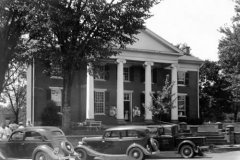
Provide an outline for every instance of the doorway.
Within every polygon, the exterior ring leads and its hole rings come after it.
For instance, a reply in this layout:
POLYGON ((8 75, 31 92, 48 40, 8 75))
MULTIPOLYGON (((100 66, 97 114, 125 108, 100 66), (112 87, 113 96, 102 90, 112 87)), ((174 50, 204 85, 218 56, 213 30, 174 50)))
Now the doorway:
POLYGON ((124 117, 125 121, 130 122, 132 122, 132 92, 125 92, 124 95, 124 117))

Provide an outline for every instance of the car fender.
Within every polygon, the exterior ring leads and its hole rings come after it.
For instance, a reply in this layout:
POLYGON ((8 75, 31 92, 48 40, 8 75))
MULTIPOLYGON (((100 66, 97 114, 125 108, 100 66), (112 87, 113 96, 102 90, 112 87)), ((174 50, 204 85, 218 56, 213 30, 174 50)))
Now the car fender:
POLYGON ((187 144, 193 147, 194 152, 197 153, 198 153, 198 148, 195 144, 195 143, 189 140, 185 140, 181 142, 178 146, 178 153, 179 153, 182 146, 187 144))
POLYGON ((74 148, 75 152, 77 151, 75 150, 79 148, 85 150, 89 156, 93 156, 106 155, 104 154, 94 150, 91 148, 85 145, 83 145, 79 144, 78 146, 74 148))
POLYGON ((3 151, 1 149, 0 151, 0 159, 4 159, 2 160, 7 159, 3 151))
POLYGON ((36 157, 37 152, 41 151, 47 153, 50 157, 50 158, 54 160, 54 159, 58 159, 59 157, 58 156, 54 154, 54 152, 52 148, 46 145, 43 145, 36 147, 33 152, 32 155, 32 159, 34 160, 35 155, 36 157))
POLYGON ((150 152, 145 148, 143 146, 136 143, 134 143, 130 145, 127 149, 126 153, 128 156, 128 154, 130 150, 130 149, 135 148, 140 148, 143 152, 145 155, 151 155, 151 152, 150 152))

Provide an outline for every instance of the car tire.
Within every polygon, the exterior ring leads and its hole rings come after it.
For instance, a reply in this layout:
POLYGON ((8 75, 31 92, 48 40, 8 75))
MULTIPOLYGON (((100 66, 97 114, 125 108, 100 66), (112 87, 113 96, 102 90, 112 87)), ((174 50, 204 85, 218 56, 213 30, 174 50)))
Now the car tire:
POLYGON ((151 137, 150 141, 153 151, 158 151, 159 149, 159 144, 157 140, 152 138, 151 137))
POLYGON ((61 147, 64 152, 66 155, 73 154, 74 150, 74 148, 71 143, 67 141, 63 141, 62 143, 61 141, 61 147))
POLYGON ((38 151, 34 157, 34 160, 51 160, 51 159, 48 154, 42 151, 39 151, 39 153, 38 151))
POLYGON ((131 148, 128 153, 128 156, 131 158, 129 159, 138 160, 142 160, 144 158, 144 154, 142 150, 140 148, 134 147, 136 148, 131 148))
POLYGON ((86 154, 88 153, 84 150, 85 149, 80 148, 76 148, 75 151, 76 152, 79 154, 78 159, 81 160, 87 160, 92 158, 86 154))
POLYGON ((183 158, 190 158, 194 157, 194 151, 192 146, 190 145, 183 145, 180 150, 180 153, 183 158))

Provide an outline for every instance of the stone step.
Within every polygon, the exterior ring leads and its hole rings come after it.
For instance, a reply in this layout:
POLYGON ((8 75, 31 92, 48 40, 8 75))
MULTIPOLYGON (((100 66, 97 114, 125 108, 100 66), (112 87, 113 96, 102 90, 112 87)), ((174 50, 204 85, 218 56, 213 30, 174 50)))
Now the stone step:
POLYGON ((220 134, 217 132, 205 132, 201 131, 203 132, 197 132, 197 135, 200 136, 218 136, 220 134))
POLYGON ((207 145, 212 145, 210 144, 219 145, 227 144, 227 141, 224 139, 207 139, 206 142, 207 145))
POLYGON ((213 139, 217 140, 220 139, 224 139, 226 137, 222 136, 206 136, 206 139, 209 140, 213 139))

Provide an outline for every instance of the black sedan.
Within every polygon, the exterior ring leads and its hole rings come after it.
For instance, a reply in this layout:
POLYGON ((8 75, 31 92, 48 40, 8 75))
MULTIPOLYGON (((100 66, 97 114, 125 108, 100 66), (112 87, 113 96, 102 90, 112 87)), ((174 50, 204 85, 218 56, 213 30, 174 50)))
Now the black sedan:
POLYGON ((83 160, 86 160, 92 157, 99 157, 102 159, 108 159, 109 155, 113 157, 117 155, 121 155, 126 156, 133 160, 140 160, 144 159, 145 156, 150 155, 154 155, 158 153, 159 151, 156 144, 158 142, 149 136, 150 130, 145 126, 117 126, 119 127, 115 127, 107 129, 101 137, 95 137, 83 138, 81 142, 79 144, 75 149, 75 151, 79 153, 79 157, 83 160))
POLYGON ((41 126, 37 127, 28 127, 16 130, 11 135, 8 140, 4 141, 0 141, 0 159, 6 159, 11 158, 22 159, 45 160, 64 160, 66 159, 71 160, 76 159, 77 155, 72 145, 66 138, 62 130, 56 127, 44 127, 41 126))

